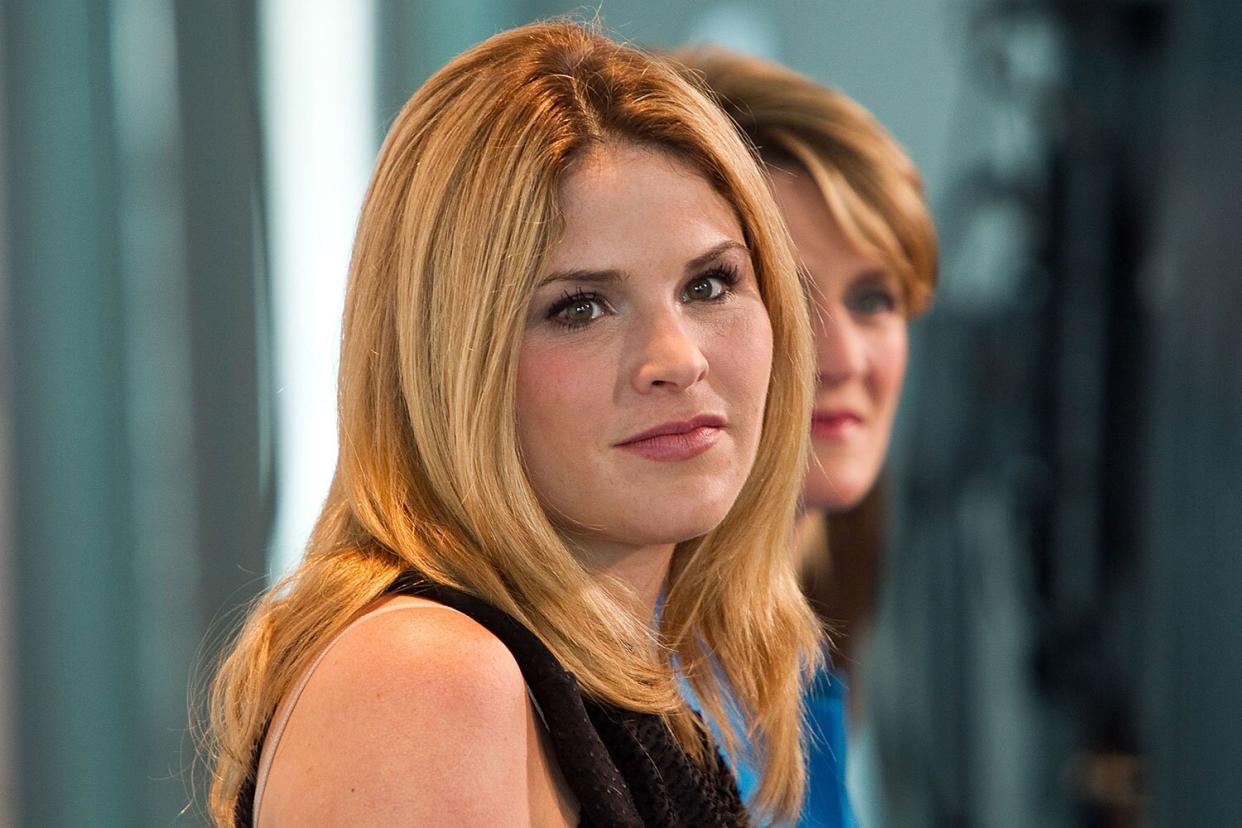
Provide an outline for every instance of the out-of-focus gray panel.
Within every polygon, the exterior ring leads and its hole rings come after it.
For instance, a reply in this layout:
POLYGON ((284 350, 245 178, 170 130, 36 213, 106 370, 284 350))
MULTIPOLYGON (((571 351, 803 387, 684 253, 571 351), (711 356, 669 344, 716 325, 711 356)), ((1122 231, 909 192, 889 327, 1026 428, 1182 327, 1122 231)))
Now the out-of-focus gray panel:
POLYGON ((1145 717, 1151 740, 1152 824, 1163 827, 1242 825, 1242 711, 1242 488, 1242 231, 1242 152, 1242 51, 1242 6, 1229 0, 1189 2, 1174 34, 1170 116, 1170 155, 1160 216, 1161 246, 1146 275, 1144 305, 1153 320, 1153 357, 1148 378, 1150 417, 1145 449, 1152 469, 1146 494, 1145 561, 1147 579, 1145 717))

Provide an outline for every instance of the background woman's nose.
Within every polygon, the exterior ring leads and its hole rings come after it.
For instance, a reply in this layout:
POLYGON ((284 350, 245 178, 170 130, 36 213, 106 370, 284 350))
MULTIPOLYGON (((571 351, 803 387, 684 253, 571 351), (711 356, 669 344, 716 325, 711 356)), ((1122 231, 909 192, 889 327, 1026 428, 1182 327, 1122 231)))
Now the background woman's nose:
POLYGON ((815 327, 815 338, 818 374, 821 382, 840 382, 862 373, 865 363, 865 356, 862 338, 854 322, 844 310, 828 311, 820 311, 820 317, 815 327))

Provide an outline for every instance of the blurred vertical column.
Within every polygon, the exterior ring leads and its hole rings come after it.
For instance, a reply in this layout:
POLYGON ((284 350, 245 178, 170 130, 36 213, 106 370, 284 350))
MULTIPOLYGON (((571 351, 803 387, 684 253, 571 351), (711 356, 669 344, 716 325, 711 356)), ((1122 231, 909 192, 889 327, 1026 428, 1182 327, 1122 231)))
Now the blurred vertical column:
MULTIPOLYGON (((16 796, 14 726, 15 688, 13 642, 13 536, 10 510, 14 487, 14 473, 11 448, 12 384, 13 364, 10 316, 8 310, 11 276, 9 271, 7 201, 7 131, 0 127, 0 825, 15 824, 14 801, 16 796)), ((0 126, 6 123, 7 94, 0 94, 0 126)), ((0 3, 0 44, 6 43, 4 6, 0 3)), ((7 90, 5 61, 0 58, 0 90, 7 90)))
POLYGON ((1178 6, 1165 0, 1116 0, 1097 4, 1048 4, 1066 42, 1066 71, 1051 132, 1045 263, 1050 294, 1043 317, 1048 347, 1041 392, 1047 417, 1041 429, 1053 480, 1041 526, 1042 542, 1033 549, 1039 600, 1039 638, 1035 662, 1038 685, 1051 713, 1050 720, 1067 736, 1048 776, 1049 790, 1066 798, 1079 825, 1132 824, 1143 817, 1144 803, 1137 777, 1144 749, 1137 707, 1143 624, 1139 557, 1145 374, 1150 350, 1147 321, 1138 302, 1142 263, 1151 253, 1165 125, 1169 27, 1178 6))
POLYGON ((126 412, 127 373, 123 361, 125 315, 118 244, 118 192, 108 44, 109 8, 102 4, 7 2, 4 7, 5 107, 9 298, 5 331, 12 367, 12 551, 9 576, 13 598, 16 795, 14 822, 23 825, 137 824, 142 820, 134 794, 141 712, 130 702, 137 667, 133 647, 133 505, 126 412))
POLYGON ((1150 745, 1151 826, 1242 826, 1242 598, 1242 328, 1242 54, 1242 5, 1230 0, 1189 0, 1179 4, 1171 45, 1168 163, 1163 170, 1157 247, 1145 270, 1141 300, 1150 320, 1152 350, 1143 381, 1151 414, 1144 423, 1143 454, 1148 463, 1143 515, 1145 667, 1143 692, 1145 728, 1150 745))
POLYGON ((1042 186, 1048 149, 1043 116, 1063 68, 1061 40, 1035 4, 996 1, 945 8, 945 24, 960 51, 962 79, 945 86, 951 112, 944 192, 935 207, 942 245, 942 280, 933 312, 912 327, 910 375, 892 459, 894 533, 867 675, 887 826, 1046 828, 1071 824, 1066 799, 1049 791, 1048 777, 1057 775, 1061 739, 1033 685, 1031 665, 1035 636, 1033 554, 1044 543, 1038 529, 1052 483, 1042 426, 1045 415, 1041 385, 1048 371, 1045 311, 1049 274, 1038 263, 1045 219, 1042 186))
POLYGON ((191 757, 189 739, 179 739, 186 722, 186 684, 191 658, 203 636, 205 608, 200 596, 199 527, 195 468, 189 297, 182 167, 184 159, 178 106, 177 63, 173 7, 162 0, 114 0, 109 26, 116 150, 118 239, 124 330, 119 357, 127 376, 124 402, 129 463, 127 485, 132 499, 132 603, 128 606, 137 678, 127 691, 130 704, 140 712, 141 726, 135 734, 137 762, 130 779, 131 791, 147 823, 168 821, 188 799, 179 772, 191 757))
POLYGON ((257 89, 257 41, 255 0, 220 0, 210 3, 182 0, 176 4, 175 22, 182 159, 184 230, 193 424, 193 471, 196 488, 200 553, 199 596, 206 614, 240 604, 263 586, 274 492, 272 470, 270 319, 257 89))
POLYGON ((265 140, 265 177, 271 232, 274 412, 278 427, 277 485, 280 492, 270 560, 274 576, 291 568, 301 556, 332 479, 336 457, 337 366, 343 299, 356 223, 376 152, 374 68, 375 13, 373 0, 261 0, 259 7, 262 118, 265 140))
POLYGON ((264 407, 266 316, 254 72, 255 44, 253 2, 167 3, 133 0, 81 4, 3 0, 3 181, 8 247, 4 264, 7 316, 1 327, 12 419, 8 433, 10 528, 5 582, 9 585, 15 796, 6 800, 5 823, 40 826, 171 824, 187 801, 186 774, 193 753, 186 729, 186 683, 213 616, 228 604, 246 600, 262 582, 271 488, 264 463, 271 450, 264 407))

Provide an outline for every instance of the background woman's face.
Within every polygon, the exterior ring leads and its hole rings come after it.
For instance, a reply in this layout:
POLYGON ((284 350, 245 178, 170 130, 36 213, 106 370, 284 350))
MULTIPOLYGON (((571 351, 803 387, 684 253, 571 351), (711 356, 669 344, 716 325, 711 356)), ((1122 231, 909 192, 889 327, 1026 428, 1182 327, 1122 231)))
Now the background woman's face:
POLYGON ((790 229, 802 267, 809 275, 815 300, 812 315, 815 331, 818 377, 816 400, 811 429, 814 456, 803 491, 808 507, 833 512, 850 509, 864 497, 876 480, 887 450, 907 360, 907 325, 900 282, 879 260, 864 254, 847 240, 814 181, 806 173, 792 173, 773 169, 774 192, 790 229))
POLYGON ((772 331, 740 225, 731 207, 692 166, 663 151, 621 143, 598 149, 578 160, 560 187, 565 231, 552 249, 530 304, 517 377, 517 427, 524 460, 531 482, 554 522, 587 544, 633 547, 677 542, 704 534, 724 519, 750 472, 758 445, 772 361, 772 331))

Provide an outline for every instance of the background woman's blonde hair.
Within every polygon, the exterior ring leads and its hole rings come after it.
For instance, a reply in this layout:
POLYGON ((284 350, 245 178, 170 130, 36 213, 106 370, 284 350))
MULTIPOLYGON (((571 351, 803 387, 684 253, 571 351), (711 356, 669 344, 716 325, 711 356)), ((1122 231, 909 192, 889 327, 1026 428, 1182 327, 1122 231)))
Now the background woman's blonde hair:
POLYGON ((212 815, 228 825, 273 710, 325 641, 409 568, 485 599, 534 630, 590 695, 617 706, 663 715, 687 751, 703 758, 702 726, 681 698, 672 668, 674 659, 732 745, 725 693, 741 707, 764 774, 756 803, 764 814, 789 817, 797 812, 803 788, 800 699, 803 684, 819 659, 819 632, 785 552, 805 464, 813 371, 809 322, 789 242, 759 169, 721 111, 662 60, 617 44, 574 23, 534 24, 497 35, 450 62, 415 93, 398 116, 383 145, 362 211, 350 270, 339 377, 339 460, 333 485, 300 567, 258 601, 217 673, 211 696, 212 815), (757 459, 733 509, 715 531, 679 545, 674 555, 657 639, 617 591, 586 571, 550 524, 523 471, 515 430, 515 374, 527 306, 546 252, 561 228, 557 186, 582 152, 616 140, 662 147, 696 167, 734 207, 746 235, 773 330, 774 359, 757 459))
MULTIPOLYGON (((705 86, 744 134, 768 166, 787 172, 804 171, 815 181, 831 213, 848 240, 861 251, 882 261, 901 282, 906 316, 917 316, 929 307, 938 278, 938 241, 918 171, 906 152, 865 108, 846 96, 782 65, 715 46, 681 49, 670 54, 695 81, 705 86)), ((834 628, 842 619, 857 627, 868 619, 876 598, 884 540, 884 486, 878 481, 855 508, 825 517, 824 534, 811 537, 811 550, 803 549, 803 587, 816 609, 834 628)), ((848 670, 850 638, 833 636, 848 670)))
POLYGON ((678 49, 669 56, 690 70, 690 75, 709 90, 770 166, 787 169, 790 163, 808 173, 817 184, 831 212, 849 240, 862 251, 882 260, 902 282, 907 315, 916 316, 928 307, 938 278, 938 247, 936 234, 918 171, 904 150, 867 110, 848 97, 782 65, 715 46, 678 49))

